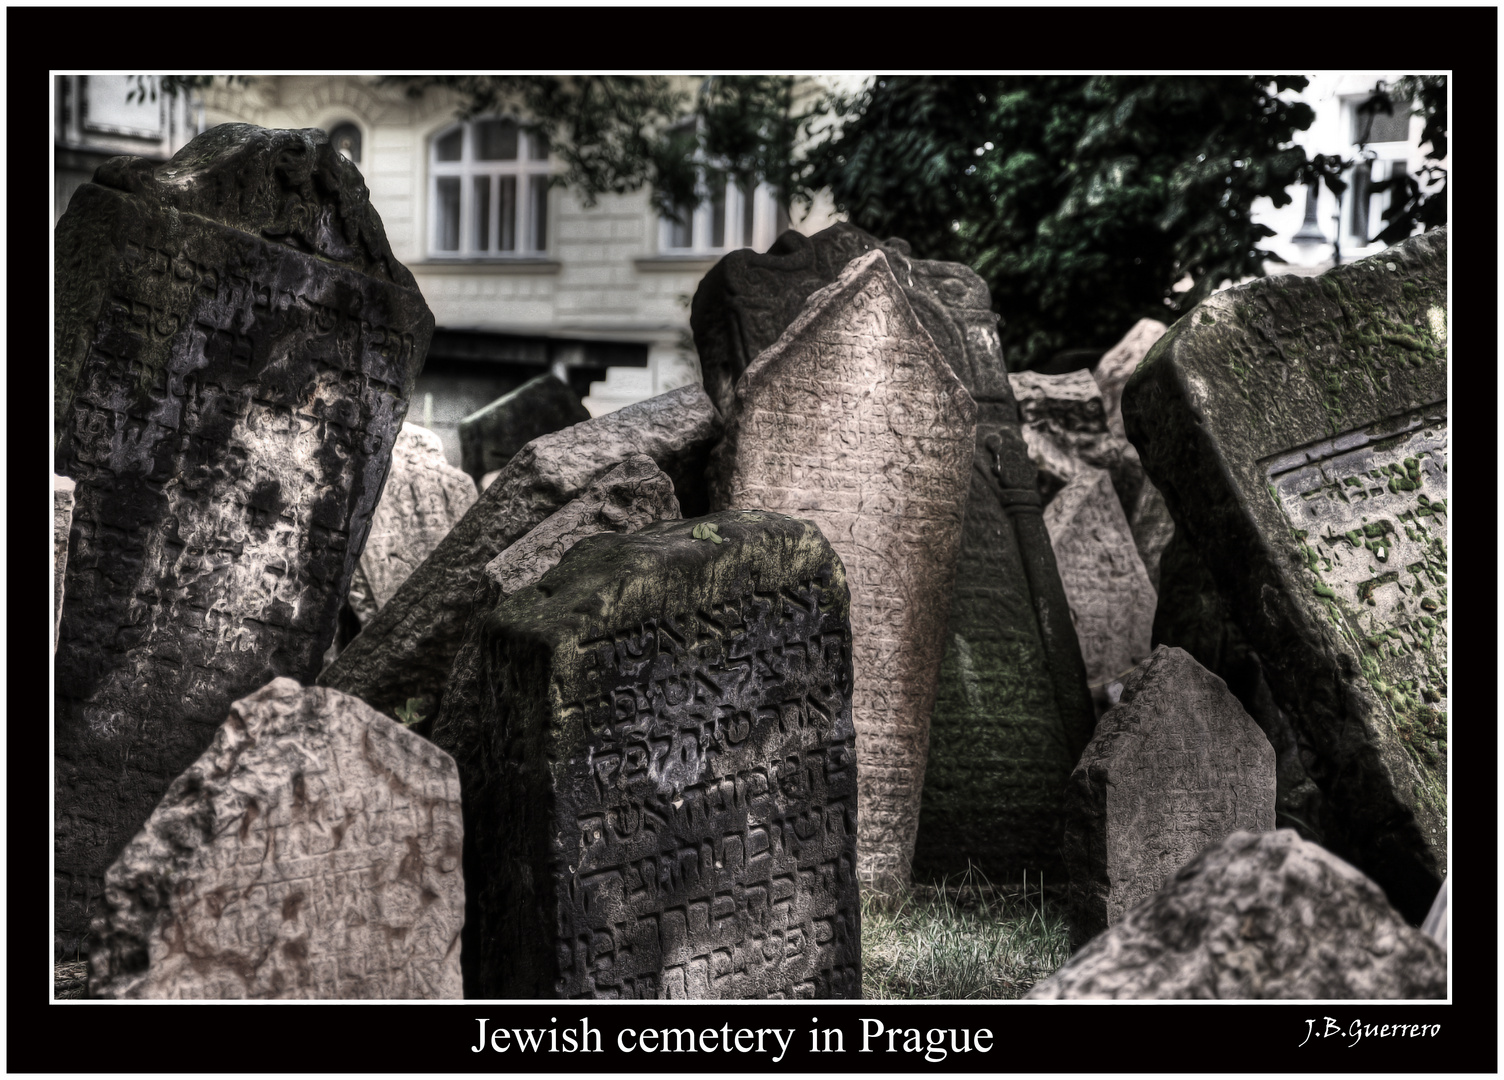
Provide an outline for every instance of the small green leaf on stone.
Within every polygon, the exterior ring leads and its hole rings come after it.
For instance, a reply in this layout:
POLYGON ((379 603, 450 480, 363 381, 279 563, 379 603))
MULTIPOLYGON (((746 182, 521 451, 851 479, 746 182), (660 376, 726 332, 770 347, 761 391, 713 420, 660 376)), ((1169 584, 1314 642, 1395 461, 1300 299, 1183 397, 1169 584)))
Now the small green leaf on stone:
POLYGON ((423 702, 421 698, 409 698, 405 707, 398 707, 395 711, 397 719, 406 726, 411 727, 421 722, 425 716, 416 708, 423 702))

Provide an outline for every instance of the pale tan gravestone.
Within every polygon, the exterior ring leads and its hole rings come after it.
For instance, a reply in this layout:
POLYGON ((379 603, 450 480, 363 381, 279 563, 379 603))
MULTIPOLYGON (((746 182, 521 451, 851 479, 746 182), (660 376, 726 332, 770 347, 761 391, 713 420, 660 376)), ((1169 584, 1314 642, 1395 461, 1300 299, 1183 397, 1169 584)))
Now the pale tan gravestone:
POLYGON ((405 422, 394 445, 391 467, 351 589, 350 604, 363 624, 369 620, 391 597, 417 566, 424 560, 477 500, 478 490, 470 476, 446 463, 441 439, 433 431, 405 422))
POLYGON ((1099 697, 1108 683, 1120 678, 1150 653, 1152 629, 1157 597, 1135 545, 1131 530, 1106 471, 1086 467, 1045 507, 1044 518, 1052 543, 1086 666, 1089 685, 1099 697))
POLYGON ((173 783, 147 824, 106 873, 104 911, 95 920, 90 953, 92 997, 223 999, 450 999, 462 997, 459 961, 464 892, 460 861, 463 837, 457 769, 448 754, 349 695, 280 678, 234 705, 207 751, 173 783))
POLYGON ((54 475, 53 480, 54 502, 54 573, 55 581, 54 604, 54 651, 61 620, 64 581, 68 550, 68 540, 74 502, 74 483, 69 477, 54 475))
POLYGON ((1115 346, 1104 354, 1091 372, 1101 391, 1108 428, 1117 438, 1127 441, 1121 409, 1123 387, 1151 348, 1168 330, 1167 324, 1151 319, 1140 319, 1115 346))
POLYGON ((1074 946, 1122 920, 1125 912, 1160 889, 1192 857, 1238 830, 1261 832, 1274 829, 1275 753, 1267 738, 1224 685, 1182 650, 1161 646, 1125 680, 1120 702, 1102 717, 1067 786, 1063 852, 1070 877, 1069 898, 1074 946))
POLYGON ((1081 370, 1056 375, 1027 372, 1010 373, 1008 377, 1018 404, 1023 436, 1030 458, 1037 470, 1037 483, 1041 498, 1047 503, 1086 468, 1107 469, 1126 512, 1135 506, 1144 473, 1130 444, 1110 430, 1101 389, 1089 371, 1081 370))
POLYGON ((905 883, 909 878, 928 743, 974 446, 977 407, 917 319, 880 250, 853 259, 835 282, 811 295, 798 319, 752 363, 736 385, 737 407, 713 458, 712 504, 718 508, 764 509, 814 520, 840 556, 851 586, 855 677, 853 711, 858 735, 859 871, 864 881, 880 885, 905 883))

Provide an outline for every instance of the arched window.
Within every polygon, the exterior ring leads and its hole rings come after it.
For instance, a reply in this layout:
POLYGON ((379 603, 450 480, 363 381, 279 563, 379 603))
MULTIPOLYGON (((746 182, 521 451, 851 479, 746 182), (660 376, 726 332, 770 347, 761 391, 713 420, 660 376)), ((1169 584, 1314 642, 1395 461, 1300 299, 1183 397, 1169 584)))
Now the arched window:
POLYGON ((344 122, 336 125, 329 130, 330 141, 335 150, 349 160, 358 165, 361 160, 361 131, 355 123, 344 122))
POLYGON ((513 120, 488 118, 458 124, 435 134, 430 147, 430 251, 434 256, 468 258, 538 256, 547 250, 549 165, 547 140, 539 133, 525 131, 513 120))

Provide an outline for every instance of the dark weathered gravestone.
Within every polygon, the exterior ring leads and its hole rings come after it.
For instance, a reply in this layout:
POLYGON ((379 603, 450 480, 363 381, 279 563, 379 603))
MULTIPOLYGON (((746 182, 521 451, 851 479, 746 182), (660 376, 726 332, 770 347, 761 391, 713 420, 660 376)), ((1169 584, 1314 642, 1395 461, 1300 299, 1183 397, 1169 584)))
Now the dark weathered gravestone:
POLYGON ((407 270, 393 257, 357 169, 332 150, 324 133, 223 125, 197 137, 166 164, 115 157, 77 190, 56 229, 56 470, 78 483, 56 666, 57 946, 71 954, 98 908, 105 869, 145 821, 170 782, 203 751, 231 702, 280 675, 308 681, 317 674, 362 548, 434 321, 407 270))
POLYGON ((1040 1000, 1069 999, 1245 999, 1423 999, 1447 997, 1446 958, 1442 948, 1424 932, 1407 924, 1372 880, 1322 848, 1285 829, 1267 833, 1236 832, 1187 863, 1163 889, 1128 912, 1123 920, 1092 940, 1051 977, 1033 988, 1025 998, 1040 1000))
POLYGON ((912 258, 905 241, 878 239, 845 222, 808 237, 787 231, 765 255, 746 250, 730 253, 705 277, 695 295, 691 322, 707 388, 728 414, 735 408, 734 384, 758 354, 773 344, 799 313, 810 293, 831 283, 853 257, 881 248, 910 306, 978 407, 975 449, 943 662, 932 719, 914 869, 927 876, 942 877, 976 865, 998 880, 1010 880, 1024 870, 1058 870, 1059 795, 1094 722, 1079 651, 1035 490, 1035 472, 1019 432, 1018 410, 1005 372, 989 293, 983 280, 962 264, 912 258))
POLYGON ((90 952, 92 996, 113 998, 288 999, 460 998, 459 936, 464 910, 459 780, 453 759, 430 743, 350 696, 280 678, 232 706, 209 747, 172 785, 142 830, 108 870, 103 910, 95 920, 90 952))
POLYGON ((1323 797, 1323 843, 1377 880, 1406 918, 1420 922, 1434 897, 1446 859, 1446 513, 1446 230, 1438 229, 1313 279, 1268 278, 1216 295, 1177 323, 1152 350, 1123 393, 1125 425, 1177 522, 1194 543, 1262 664, 1275 698, 1312 754, 1310 772, 1323 797))
POLYGON ((61 620, 63 592, 70 530, 74 500, 74 482, 66 477, 54 475, 53 480, 54 502, 54 577, 55 581, 54 598, 54 651, 61 620))
POLYGON ((467 839, 474 853, 478 956, 466 956, 468 991, 484 997, 666 997, 677 998, 860 997, 860 920, 856 872, 858 815, 849 596, 841 561, 811 522, 769 513, 727 512, 691 521, 659 522, 631 535, 605 534, 585 538, 536 584, 511 595, 484 623, 481 732, 467 798, 467 839))
POLYGON ((318 677, 319 683, 353 694, 389 716, 410 705, 427 716, 435 716, 465 629, 484 567, 495 556, 581 492, 596 478, 634 454, 647 454, 673 479, 676 492, 686 486, 702 487, 707 454, 720 429, 719 417, 700 386, 687 386, 532 441, 511 459, 501 474, 346 649, 318 677))
POLYGON ((974 444, 976 407, 915 317, 880 250, 854 259, 832 285, 816 292, 776 344, 762 353, 742 377, 724 439, 713 455, 712 506, 766 509, 808 517, 821 528, 843 560, 851 588, 855 675, 853 718, 863 746, 857 760, 863 810, 859 867, 863 880, 884 888, 906 885, 910 875, 934 699, 974 444))
POLYGON ((536 377, 460 421, 458 427, 462 468, 479 485, 486 474, 500 469, 525 445, 538 437, 590 419, 590 414, 572 388, 550 373, 536 377))
POLYGON ((1275 754, 1266 737, 1226 688, 1183 650, 1160 647, 1125 680, 1120 701, 1098 721, 1096 732, 1073 773, 1067 790, 1064 853, 1068 871, 1073 945, 1078 946, 1121 919, 1127 910, 1159 890, 1191 857, 1238 830, 1269 831, 1274 828, 1275 754))

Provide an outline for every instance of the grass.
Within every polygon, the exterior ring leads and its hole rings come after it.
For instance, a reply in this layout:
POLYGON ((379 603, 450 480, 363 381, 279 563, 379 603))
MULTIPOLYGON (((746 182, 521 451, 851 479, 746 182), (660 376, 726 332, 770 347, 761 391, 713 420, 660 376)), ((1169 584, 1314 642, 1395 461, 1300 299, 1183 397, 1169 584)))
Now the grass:
POLYGON ((1011 890, 996 888, 969 873, 957 884, 917 885, 898 895, 862 892, 862 951, 863 997, 868 1000, 1016 1000, 1063 965, 1070 955, 1069 934, 1063 911, 1030 881, 1011 890))

